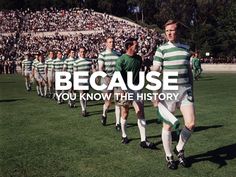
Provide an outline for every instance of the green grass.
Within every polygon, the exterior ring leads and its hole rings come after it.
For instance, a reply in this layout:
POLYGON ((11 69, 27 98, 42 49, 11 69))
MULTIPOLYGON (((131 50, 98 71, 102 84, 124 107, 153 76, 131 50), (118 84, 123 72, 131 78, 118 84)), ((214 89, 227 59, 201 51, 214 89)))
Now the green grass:
MULTIPOLYGON (((127 145, 120 144, 121 138, 119 133, 114 130, 114 111, 108 112, 108 126, 102 127, 100 123, 100 119, 102 107, 102 101, 93 102, 89 102, 88 110, 92 116, 83 119, 81 116, 80 106, 76 109, 69 109, 67 105, 57 105, 54 101, 43 98, 37 96, 35 92, 25 92, 23 80, 22 76, 4 75, 0 75, 0 176, 5 177, 90 177, 94 176, 99 177, 122 177, 153 176, 169 177, 167 176, 180 177, 199 176, 216 177, 220 176, 232 177, 236 176, 236 126, 236 91, 235 93, 236 84, 235 80, 236 74, 205 74, 199 81, 195 82, 195 86, 194 90, 195 94, 197 119, 197 128, 186 147, 186 154, 193 163, 190 168, 186 169, 180 168, 175 171, 168 170, 164 161, 164 153, 160 138, 161 125, 156 123, 155 110, 148 101, 145 105, 145 111, 148 125, 147 128, 147 133, 149 140, 157 143, 158 150, 144 150, 139 147, 139 134, 133 109, 132 109, 128 120, 129 126, 127 130, 129 138, 133 140, 127 145)), ((175 140, 172 147, 176 144, 175 140)))

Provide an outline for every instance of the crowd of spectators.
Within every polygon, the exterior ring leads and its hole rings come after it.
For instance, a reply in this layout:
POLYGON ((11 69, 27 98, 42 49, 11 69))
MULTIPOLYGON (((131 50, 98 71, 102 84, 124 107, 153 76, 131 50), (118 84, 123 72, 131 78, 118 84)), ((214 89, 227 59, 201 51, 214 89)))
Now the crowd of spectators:
POLYGON ((104 50, 104 41, 106 37, 110 35, 115 37, 116 43, 116 50, 122 53, 124 49, 124 41, 129 37, 136 37, 139 39, 140 47, 140 54, 144 55, 157 44, 163 42, 163 38, 154 30, 147 29, 120 19, 120 20, 109 15, 98 13, 88 10, 80 10, 76 9, 64 10, 59 10, 52 8, 52 9, 33 12, 32 10, 17 11, 1 12, 1 18, 6 20, 1 20, 1 27, 0 31, 5 35, 0 36, 0 58, 9 59, 17 59, 23 57, 25 52, 33 53, 37 51, 41 51, 45 52, 52 49, 55 50, 59 49, 65 51, 71 48, 77 49, 82 45, 89 49, 88 57, 92 58, 96 58, 101 51, 104 50), (76 31, 76 34, 66 34, 66 35, 59 33, 62 31, 76 31), (87 30, 93 30, 95 33, 86 34, 87 30), (47 34, 37 35, 39 32, 47 32, 47 34), (16 25, 12 24, 16 23, 16 25))

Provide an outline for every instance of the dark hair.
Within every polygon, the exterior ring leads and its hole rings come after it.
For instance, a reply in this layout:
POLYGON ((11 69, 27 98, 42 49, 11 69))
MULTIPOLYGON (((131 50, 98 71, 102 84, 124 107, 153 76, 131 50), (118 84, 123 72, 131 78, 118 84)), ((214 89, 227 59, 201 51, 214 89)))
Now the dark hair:
POLYGON ((84 49, 86 53, 87 51, 87 50, 84 46, 80 46, 79 49, 80 51, 80 49, 84 49))
POLYGON ((130 38, 126 40, 125 43, 125 47, 126 51, 130 46, 132 46, 134 41, 136 41, 138 40, 134 38, 130 38))
POLYGON ((112 36, 107 36, 105 40, 107 42, 108 39, 113 39, 114 41, 114 37, 112 36))
POLYGON ((60 52, 62 55, 62 51, 58 49, 57 51, 56 49, 56 53, 60 52))
POLYGON ((68 53, 71 53, 71 51, 74 51, 75 53, 75 49, 74 48, 70 48, 72 49, 69 49, 68 53))

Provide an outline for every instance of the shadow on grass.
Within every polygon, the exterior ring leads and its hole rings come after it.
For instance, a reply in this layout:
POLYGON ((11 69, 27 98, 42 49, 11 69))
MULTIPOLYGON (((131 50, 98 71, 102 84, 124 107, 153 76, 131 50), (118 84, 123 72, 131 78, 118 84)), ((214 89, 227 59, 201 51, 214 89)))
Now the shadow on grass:
POLYGON ((188 157, 188 159, 191 165, 195 163, 201 162, 204 161, 209 161, 219 165, 218 168, 220 168, 227 165, 227 160, 232 160, 236 158, 236 143, 226 146, 222 147, 209 151, 205 153, 195 155, 188 157))
POLYGON ((9 102, 13 102, 25 100, 26 99, 2 99, 4 100, 0 100, 0 103, 9 102))
POLYGON ((89 107, 102 105, 105 103, 100 102, 94 103, 96 104, 91 104, 91 102, 88 102, 88 105, 89 107))
MULTIPOLYGON (((151 150, 160 150, 160 148, 156 147, 160 144, 162 144, 162 141, 160 140, 161 141, 153 142, 155 146, 155 148, 151 150)), ((154 135, 152 136, 147 136, 147 139, 156 138, 154 139, 159 138, 162 136, 160 135, 154 135)), ((129 142, 134 141, 140 141, 140 137, 138 138, 132 138, 128 139, 131 141, 129 142)), ((150 142, 152 142, 151 140, 150 142)))
MULTIPOLYGON (((213 128, 219 128, 224 126, 222 125, 213 125, 209 126, 199 126, 195 127, 194 132, 204 131, 205 130, 213 128)), ((181 132, 181 128, 179 131, 180 132, 174 131, 172 131, 172 141, 174 141, 178 142, 179 138, 179 133, 181 132)))
POLYGON ((108 109, 107 113, 108 111, 108 113, 113 112, 115 112, 115 109, 108 109))
POLYGON ((94 115, 101 115, 102 113, 101 109, 100 111, 88 111, 88 117, 94 115))
MULTIPOLYGON (((197 82, 200 81, 207 81, 216 80, 216 78, 212 76, 201 76, 197 82)), ((196 80, 195 79, 195 81, 196 81, 196 80)))
POLYGON ((4 81, 6 82, 2 81, 4 82, 0 82, 0 84, 5 83, 16 83, 16 82, 4 81))
POLYGON ((213 125, 209 126, 199 126, 195 127, 194 132, 197 132, 209 129, 214 128, 219 128, 224 126, 222 125, 213 125))

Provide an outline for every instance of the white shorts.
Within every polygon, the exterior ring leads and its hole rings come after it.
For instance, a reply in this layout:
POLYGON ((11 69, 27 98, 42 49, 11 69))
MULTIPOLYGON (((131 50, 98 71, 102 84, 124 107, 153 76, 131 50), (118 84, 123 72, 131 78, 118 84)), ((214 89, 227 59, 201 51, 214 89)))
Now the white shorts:
POLYGON ((35 72, 34 75, 34 80, 37 81, 38 81, 38 72, 35 72))
POLYGON ((189 105, 193 105, 194 101, 193 96, 193 91, 191 86, 189 85, 184 85, 186 86, 179 85, 179 89, 175 91, 164 91, 161 93, 179 93, 177 100, 163 100, 159 101, 171 112, 173 113, 177 110, 175 109, 182 107, 180 106, 189 105))
POLYGON ((130 105, 135 102, 137 104, 142 106, 143 105, 143 101, 139 96, 139 99, 137 95, 139 94, 139 95, 143 92, 140 90, 136 90, 138 91, 127 89, 129 90, 125 91, 125 95, 127 96, 119 97, 118 99, 115 95, 115 101, 117 105, 124 106, 130 105))
MULTIPOLYGON (((108 86, 111 80, 111 77, 104 77, 106 78, 101 78, 101 84, 105 84, 108 88, 108 86)), ((103 93, 112 93, 115 91, 113 90, 107 90, 107 88, 103 90, 103 93)))
POLYGON ((38 82, 42 82, 46 80, 46 75, 44 74, 39 75, 38 73, 38 77, 37 80, 38 82))
POLYGON ((24 72, 24 76, 27 77, 32 77, 32 71, 29 71, 25 70, 24 72))
POLYGON ((50 82, 54 82, 55 78, 54 80, 54 73, 52 71, 48 71, 47 76, 47 80, 50 82))

